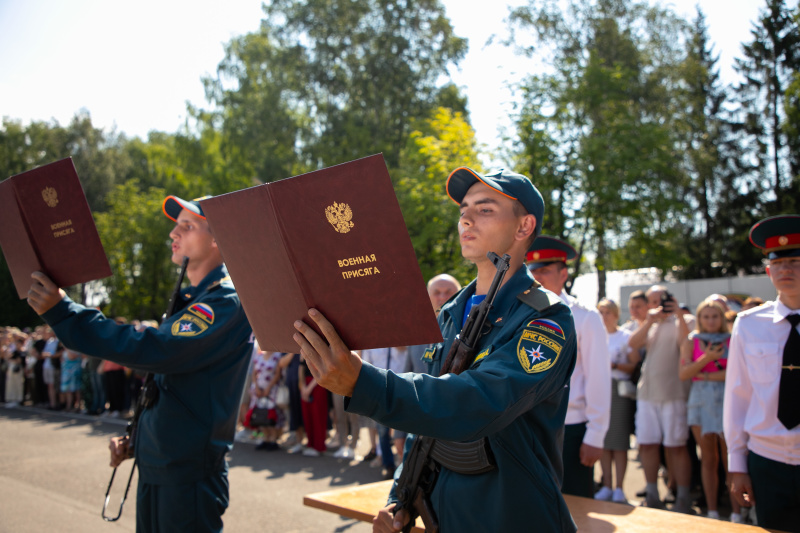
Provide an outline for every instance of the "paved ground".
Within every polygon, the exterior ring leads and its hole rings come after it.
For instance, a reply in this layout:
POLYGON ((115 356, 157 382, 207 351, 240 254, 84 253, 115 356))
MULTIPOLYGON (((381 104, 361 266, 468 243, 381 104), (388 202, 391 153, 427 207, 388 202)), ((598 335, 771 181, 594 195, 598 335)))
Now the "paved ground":
MULTIPOLYGON (((54 531, 61 533, 135 531, 135 479, 121 519, 115 523, 106 523, 100 516, 104 495, 111 472, 108 466, 107 439, 124 431, 124 421, 42 410, 33 408, 4 408, 0 405, 0 533, 54 531)), ((256 452, 252 444, 237 443, 229 458, 230 466, 231 504, 224 517, 226 531, 336 532, 365 533, 372 530, 369 525, 303 506, 302 501, 305 494, 380 480, 380 470, 358 461, 339 460, 329 456, 313 458, 282 452, 256 452)), ((631 450, 624 490, 633 504, 640 504, 634 494, 645 486, 641 466, 636 460, 636 450, 631 450)), ((131 466, 127 461, 119 470, 109 512, 115 514, 131 466)), ((364 455, 368 447, 365 429, 356 452, 364 455)))
MULTIPOLYGON (((124 422, 24 408, 4 408, 0 406, 0 533, 53 531, 61 533, 135 531, 135 479, 121 519, 115 523, 107 523, 101 519, 101 509, 111 470, 108 466, 107 439, 123 431, 124 422)), ((224 517, 226 531, 337 532, 365 533, 372 530, 369 525, 303 506, 302 501, 305 494, 353 484, 369 483, 380 479, 380 471, 365 464, 326 457, 312 458, 280 452, 256 452, 252 444, 237 444, 230 458, 231 504, 224 517)), ((131 466, 125 463, 118 472, 111 506, 115 511, 131 466)))

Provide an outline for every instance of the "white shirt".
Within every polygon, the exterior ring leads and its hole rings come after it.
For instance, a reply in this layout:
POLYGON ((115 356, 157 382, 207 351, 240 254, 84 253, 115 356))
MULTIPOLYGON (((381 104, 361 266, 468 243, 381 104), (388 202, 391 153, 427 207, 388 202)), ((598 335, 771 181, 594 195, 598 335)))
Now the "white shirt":
POLYGON ((779 388, 784 346, 789 336, 790 326, 785 317, 794 312, 777 299, 739 314, 734 325, 730 345, 725 384, 723 415, 723 426, 728 448, 729 471, 748 473, 746 457, 748 450, 769 459, 791 465, 800 465, 800 426, 788 431, 777 418, 779 388))
MULTIPOLYGON (((614 333, 608 334, 609 352, 611 363, 624 364, 629 364, 628 354, 631 350, 628 341, 632 334, 629 330, 619 328, 614 333)), ((630 374, 618 369, 611 369, 611 377, 620 381, 628 381, 632 378, 630 374)))
POLYGON ((406 347, 393 348, 389 348, 367 349, 363 350, 361 356, 363 360, 371 364, 377 368, 386 369, 390 370, 396 374, 403 373, 405 370, 408 352, 406 347))
POLYGON ((583 443, 599 448, 603 448, 605 436, 609 427, 611 396, 611 378, 610 359, 608 347, 608 336, 599 313, 584 307, 574 298, 562 291, 560 297, 572 310, 577 340, 577 354, 576 365, 570 380, 569 401, 565 424, 575 424, 587 422, 583 443))

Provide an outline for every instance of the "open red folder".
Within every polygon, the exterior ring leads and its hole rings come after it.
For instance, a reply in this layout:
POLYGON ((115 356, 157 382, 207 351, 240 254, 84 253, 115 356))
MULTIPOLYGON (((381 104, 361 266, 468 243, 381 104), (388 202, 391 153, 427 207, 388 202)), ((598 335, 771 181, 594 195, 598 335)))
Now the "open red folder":
POLYGON ((331 321, 348 347, 352 349, 403 346, 440 342, 442 338, 383 157, 376 155, 310 173, 203 200, 201 204, 255 334, 263 350, 298 352, 298 347, 293 338, 295 320, 302 319, 314 326, 307 314, 309 308, 317 308, 331 321))
POLYGON ((0 244, 20 298, 25 299, 32 282, 30 275, 35 271, 41 271, 48 275, 60 288, 107 277, 112 274, 90 210, 71 158, 66 158, 11 177, 0 183, 0 244))

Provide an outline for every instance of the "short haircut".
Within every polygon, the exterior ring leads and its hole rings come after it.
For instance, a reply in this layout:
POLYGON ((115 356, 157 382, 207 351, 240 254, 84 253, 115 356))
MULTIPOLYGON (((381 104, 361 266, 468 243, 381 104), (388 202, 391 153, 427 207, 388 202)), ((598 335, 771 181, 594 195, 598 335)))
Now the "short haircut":
POLYGON ((643 301, 647 304, 647 297, 644 291, 642 290, 637 290, 633 292, 632 292, 629 297, 629 301, 638 299, 643 301))
POLYGON ((647 290, 645 294, 648 296, 653 293, 656 292, 667 292, 667 288, 665 286, 661 285, 653 285, 647 290))

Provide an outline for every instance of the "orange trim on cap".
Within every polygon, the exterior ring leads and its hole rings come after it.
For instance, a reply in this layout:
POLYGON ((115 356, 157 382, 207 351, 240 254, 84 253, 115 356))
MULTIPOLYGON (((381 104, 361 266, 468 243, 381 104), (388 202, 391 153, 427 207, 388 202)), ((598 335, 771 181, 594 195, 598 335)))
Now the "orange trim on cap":
POLYGON ((166 204, 168 200, 172 199, 176 201, 180 205, 182 209, 199 218, 206 221, 206 217, 193 212, 192 210, 185 209, 177 197, 171 195, 166 197, 162 203, 162 210, 166 217, 173 221, 177 223, 177 219, 172 217, 166 210, 166 204))
POLYGON ((451 200, 460 206, 461 202, 457 201, 450 195, 448 186, 450 180, 454 174, 460 170, 465 170, 472 174, 477 180, 489 188, 496 192, 513 200, 518 200, 518 199, 503 192, 496 189, 488 184, 478 175, 471 169, 467 167, 458 167, 452 171, 448 177, 445 188, 448 196, 451 200))
POLYGON ((567 262, 567 255, 566 251, 553 249, 543 249, 530 251, 526 255, 526 262, 539 262, 560 261, 567 262))
POLYGON ((790 234, 773 236, 766 239, 764 248, 766 252, 770 252, 774 250, 778 250, 796 245, 800 245, 800 233, 793 234, 790 234))

